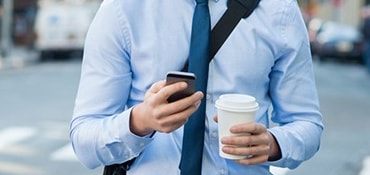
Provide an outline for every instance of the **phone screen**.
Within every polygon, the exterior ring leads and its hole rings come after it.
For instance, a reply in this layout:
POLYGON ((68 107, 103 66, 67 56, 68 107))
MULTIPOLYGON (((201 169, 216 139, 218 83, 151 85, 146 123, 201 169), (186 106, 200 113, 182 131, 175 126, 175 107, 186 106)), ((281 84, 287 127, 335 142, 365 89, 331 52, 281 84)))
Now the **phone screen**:
POLYGON ((187 89, 184 90, 176 93, 169 97, 168 102, 172 102, 183 98, 192 95, 195 91, 195 76, 193 73, 185 72, 173 71, 167 73, 166 84, 169 85, 178 82, 182 81, 187 83, 188 85, 187 89))

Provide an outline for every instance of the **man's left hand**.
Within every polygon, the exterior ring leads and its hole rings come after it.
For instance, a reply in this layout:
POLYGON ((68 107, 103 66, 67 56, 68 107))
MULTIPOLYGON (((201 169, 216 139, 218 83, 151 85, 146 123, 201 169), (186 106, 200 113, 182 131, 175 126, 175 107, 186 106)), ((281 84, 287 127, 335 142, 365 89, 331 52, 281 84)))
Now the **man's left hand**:
MULTIPOLYGON (((229 146, 223 146, 222 151, 226 153, 235 155, 246 156, 246 159, 235 160, 238 162, 245 165, 251 165, 263 163, 269 160, 272 161, 280 159, 281 153, 279 146, 276 141, 274 137, 267 129, 264 125, 254 122, 248 122, 231 127, 230 132, 236 134, 236 136, 231 136, 223 137, 220 141, 224 144, 229 146)), ((218 117, 215 117, 216 122, 218 117)))

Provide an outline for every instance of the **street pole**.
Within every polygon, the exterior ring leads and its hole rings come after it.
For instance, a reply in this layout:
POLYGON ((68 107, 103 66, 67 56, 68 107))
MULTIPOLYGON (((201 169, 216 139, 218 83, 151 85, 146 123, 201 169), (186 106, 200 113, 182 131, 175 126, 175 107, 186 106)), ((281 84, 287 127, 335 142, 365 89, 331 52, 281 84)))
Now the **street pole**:
POLYGON ((12 29, 13 13, 13 0, 3 0, 3 15, 1 31, 1 53, 4 58, 6 58, 9 52, 12 47, 12 36, 11 38, 12 33, 12 29))

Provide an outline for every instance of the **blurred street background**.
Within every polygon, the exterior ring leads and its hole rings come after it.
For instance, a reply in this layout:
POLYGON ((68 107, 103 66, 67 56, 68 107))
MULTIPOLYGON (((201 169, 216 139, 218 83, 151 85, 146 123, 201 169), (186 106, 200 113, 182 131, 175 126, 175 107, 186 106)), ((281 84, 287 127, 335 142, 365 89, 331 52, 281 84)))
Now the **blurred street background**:
MULTIPOLYGON (((87 28, 102 0, 0 0, 0 161, 0 175, 97 175, 102 174, 102 169, 89 170, 83 167, 77 160, 73 153, 68 136, 69 123, 72 116, 74 101, 78 85, 83 48, 83 43, 87 28)), ((370 62, 363 57, 368 50, 366 46, 367 41, 364 32, 366 28, 366 21, 370 16, 369 0, 298 0, 307 28, 310 39, 317 85, 324 119, 325 128, 320 151, 311 159, 295 170, 291 170, 273 167, 273 175, 370 175, 370 62)))

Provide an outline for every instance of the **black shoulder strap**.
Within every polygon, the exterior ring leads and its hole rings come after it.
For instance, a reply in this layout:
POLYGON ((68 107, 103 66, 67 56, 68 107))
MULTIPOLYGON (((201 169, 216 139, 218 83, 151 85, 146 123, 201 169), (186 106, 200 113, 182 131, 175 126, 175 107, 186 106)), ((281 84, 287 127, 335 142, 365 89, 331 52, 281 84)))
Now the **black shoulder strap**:
POLYGON ((214 59, 213 58, 226 40, 236 26, 242 18, 247 18, 259 4, 260 0, 228 0, 228 8, 211 32, 211 42, 210 59, 214 59))
MULTIPOLYGON (((216 54, 221 47, 232 32, 242 18, 246 18, 250 16, 254 10, 258 5, 260 1, 261 0, 228 0, 227 5, 228 7, 226 11, 220 19, 212 30, 211 33, 211 44, 209 62, 213 59, 216 54)), ((188 62, 187 61, 182 70, 187 71, 188 66, 188 62)))
MULTIPOLYGON (((210 61, 215 55, 221 47, 236 26, 242 18, 247 18, 259 4, 260 0, 228 0, 228 8, 211 32, 211 42, 210 61)), ((120 164, 116 164, 104 167, 103 175, 126 175, 126 171, 128 171, 133 162, 134 162, 135 158, 131 160, 120 164)), ((187 63, 184 68, 184 70, 187 70, 187 63)))

